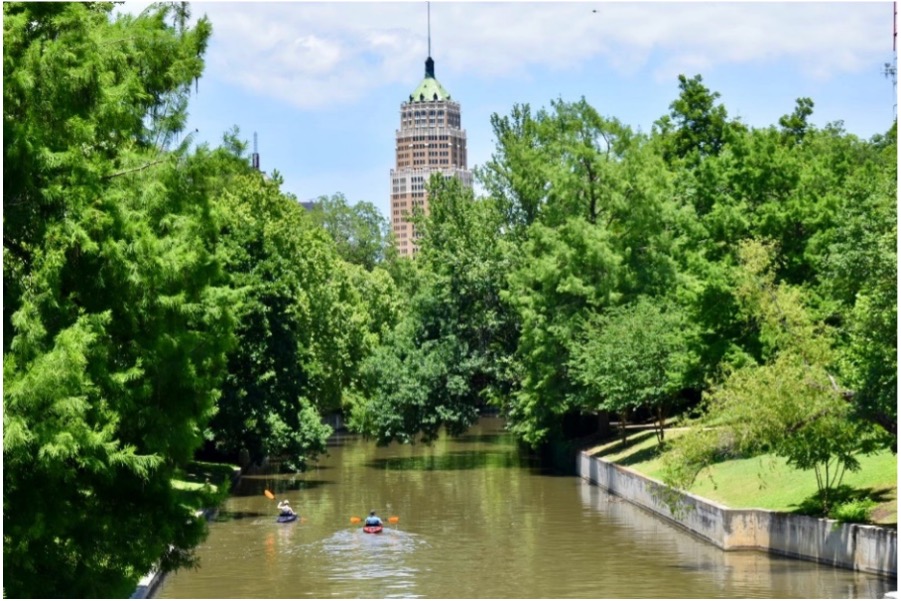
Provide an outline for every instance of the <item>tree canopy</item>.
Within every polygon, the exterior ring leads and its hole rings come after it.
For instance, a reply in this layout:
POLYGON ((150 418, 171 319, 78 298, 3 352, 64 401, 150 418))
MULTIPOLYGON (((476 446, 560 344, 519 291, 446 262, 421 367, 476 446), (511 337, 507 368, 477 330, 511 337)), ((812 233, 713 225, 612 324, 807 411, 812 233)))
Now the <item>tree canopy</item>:
POLYGON ((840 122, 815 126, 813 99, 799 97, 793 109, 769 127, 748 127, 731 116, 699 76, 679 76, 677 97, 647 135, 579 100, 553 99, 546 109, 515 104, 508 116, 492 115, 495 151, 475 172, 484 194, 478 195, 455 178, 431 177, 428 211, 415 211, 418 251, 412 260, 398 258, 384 217, 368 201, 350 205, 340 193, 321 197, 311 212, 282 190, 282 179, 252 169, 237 130, 226 132, 220 146, 198 145, 183 132, 192 85, 201 76, 211 28, 206 18, 192 20, 186 4, 152 4, 138 16, 114 15, 109 3, 5 3, 4 9, 4 588, 12 597, 123 596, 157 562, 164 570, 190 565, 206 527, 176 494, 171 479, 198 452, 299 471, 326 449, 327 415, 343 413, 350 428, 381 443, 434 441, 442 431, 460 435, 485 411, 500 412, 520 441, 535 448, 565 437, 568 419, 607 413, 657 422, 661 443, 666 418, 682 410, 701 428, 666 444, 669 483, 683 486, 723 453, 774 453, 818 475, 824 506, 845 470, 854 470, 860 453, 897 446, 897 126, 866 141, 845 132, 840 122))
POLYGON ((205 158, 170 145, 182 126, 189 85, 200 74, 210 26, 204 18, 191 28, 184 27, 185 7, 155 5, 140 16, 110 19, 111 4, 7 3, 4 7, 4 590, 13 597, 130 595, 137 580, 158 560, 165 569, 191 563, 189 550, 200 540, 205 526, 176 497, 170 483, 176 465, 191 458, 214 407, 226 354, 232 343, 234 294, 226 284, 217 236, 217 215, 204 180, 211 176, 205 158))

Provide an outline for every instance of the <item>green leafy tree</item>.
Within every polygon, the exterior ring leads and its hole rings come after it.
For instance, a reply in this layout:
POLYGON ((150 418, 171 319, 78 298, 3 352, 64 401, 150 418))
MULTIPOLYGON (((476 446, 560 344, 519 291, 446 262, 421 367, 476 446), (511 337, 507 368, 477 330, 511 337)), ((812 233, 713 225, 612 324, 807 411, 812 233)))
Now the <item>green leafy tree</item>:
POLYGON ((655 131, 665 139, 664 157, 668 162, 683 161, 688 167, 695 167, 706 157, 718 155, 729 141, 732 135, 744 128, 736 121, 729 121, 727 112, 724 105, 715 103, 720 96, 719 92, 712 92, 705 86, 701 75, 695 75, 692 79, 679 74, 679 96, 670 106, 670 114, 655 122, 655 131))
POLYGON ((635 134, 616 120, 604 118, 583 99, 573 103, 554 101, 549 111, 541 110, 519 143, 506 131, 502 148, 514 149, 515 159, 499 154, 494 157, 495 170, 514 170, 527 165, 544 179, 540 184, 534 182, 530 189, 544 191, 535 219, 523 232, 515 268, 510 274, 504 297, 516 310, 521 333, 512 368, 521 383, 504 406, 511 429, 532 446, 560 435, 563 414, 595 410, 584 385, 573 377, 570 366, 572 349, 585 321, 611 307, 628 301, 640 294, 660 294, 678 282, 677 265, 671 254, 690 218, 673 200, 668 169, 646 137, 635 134))
POLYGON ((373 204, 361 201, 351 206, 341 193, 330 196, 322 196, 317 199, 310 214, 314 222, 325 228, 335 242, 339 255, 346 261, 360 265, 369 270, 389 258, 395 249, 390 233, 387 221, 373 204))
POLYGON ((422 235, 419 252, 415 260, 417 272, 416 291, 407 309, 407 316, 366 362, 363 371, 366 401, 356 404, 351 414, 350 425, 383 443, 393 440, 411 442, 418 437, 427 442, 434 440, 442 427, 452 434, 461 434, 471 425, 487 402, 509 386, 504 360, 515 343, 515 330, 509 324, 510 312, 499 297, 510 260, 503 242, 501 213, 492 201, 473 199, 471 190, 464 189, 458 180, 433 176, 430 185, 430 214, 416 218, 422 235))
POLYGON ((496 142, 496 149, 490 160, 483 166, 475 168, 476 177, 499 206, 513 234, 521 236, 527 227, 537 219, 542 205, 546 200, 547 177, 544 173, 545 166, 543 149, 539 134, 539 119, 532 117, 530 105, 515 104, 509 116, 492 115, 490 119, 496 142))
POLYGON ((570 366, 576 380, 582 383, 598 400, 598 408, 620 414, 621 433, 625 443, 625 424, 630 410, 644 408, 653 413, 658 440, 663 441, 666 418, 679 392, 693 383, 688 380, 694 360, 692 356, 693 333, 684 313, 678 308, 665 306, 665 300, 641 297, 629 305, 612 308, 589 321, 580 336, 579 344, 573 348, 570 366))
POLYGON ((159 561, 164 570, 192 564, 192 549, 204 534, 205 526, 177 497, 170 482, 178 467, 191 458, 213 409, 233 337, 235 296, 227 287, 217 240, 218 218, 206 184, 214 175, 207 157, 168 147, 183 126, 190 83, 200 75, 210 28, 205 18, 188 29, 186 6, 153 5, 140 15, 110 18, 111 4, 52 3, 7 3, 4 13, 4 591, 12 597, 111 597, 130 595, 139 578, 159 561))
POLYGON ((234 459, 245 458, 259 464, 267 459, 278 460, 283 469, 299 470, 324 450, 331 428, 323 423, 323 415, 344 410, 358 395, 360 365, 398 320, 398 295, 390 275, 381 265, 368 268, 341 259, 337 243, 293 197, 282 192, 280 177, 266 178, 250 168, 245 156, 246 145, 234 130, 225 136, 223 147, 214 153, 217 162, 216 199, 224 218, 221 233, 231 287, 242 295, 238 307, 238 343, 228 357, 228 374, 217 409, 206 435, 209 447, 234 459))
POLYGON ((836 225, 817 240, 816 264, 823 276, 819 290, 823 296, 831 301, 831 318, 844 326, 840 329, 847 335, 842 346, 842 371, 854 392, 854 404, 857 415, 880 426, 885 434, 886 445, 897 450, 897 157, 896 124, 884 139, 874 139, 872 146, 877 153, 873 161, 850 177, 843 189, 843 200, 837 214, 836 225))
POLYGON ((791 115, 785 115, 779 118, 779 124, 782 130, 783 140, 796 144, 801 142, 811 127, 807 120, 813 113, 814 102, 809 98, 805 97, 797 99, 795 109, 791 115))
POLYGON ((800 289, 776 282, 771 266, 774 256, 772 248, 756 242, 747 242, 741 247, 742 267, 737 274, 737 293, 743 308, 759 325, 766 356, 764 363, 733 369, 709 395, 706 410, 699 424, 700 435, 687 434, 674 441, 674 448, 665 455, 666 472, 665 481, 674 486, 688 487, 702 468, 724 453, 756 454, 769 452, 784 458, 794 467, 814 470, 824 511, 831 505, 830 493, 838 487, 845 471, 860 468, 856 456, 873 448, 873 433, 871 425, 853 419, 851 405, 833 373, 835 356, 829 331, 810 317, 800 289))
POLYGON ((533 446, 559 436, 563 415, 590 403, 583 396, 584 388, 569 375, 570 346, 578 336, 582 320, 616 301, 622 268, 620 258, 613 247, 609 232, 576 218, 557 228, 536 224, 531 227, 523 251, 524 259, 518 269, 511 273, 508 288, 502 296, 517 310, 520 332, 516 355, 519 384, 504 407, 510 429, 521 439, 533 446))
POLYGON ((331 431, 321 426, 319 417, 310 421, 311 374, 308 369, 309 349, 301 342, 311 338, 310 291, 314 283, 302 280, 306 268, 315 267, 327 252, 325 236, 312 236, 310 223, 301 207, 280 193, 277 181, 267 181, 261 175, 248 172, 235 174, 227 188, 222 190, 218 202, 228 219, 222 237, 228 251, 227 264, 234 288, 243 292, 239 311, 238 343, 229 356, 229 374, 208 435, 220 450, 236 455, 243 447, 257 463, 269 455, 285 455, 290 464, 300 466, 306 458, 324 450, 324 440, 331 431), (303 443, 315 441, 308 449, 303 443))
MULTIPOLYGON (((782 130, 772 127, 753 129, 733 128, 721 150, 692 164, 674 162, 676 195, 697 215, 697 223, 682 230, 688 234, 674 259, 680 264, 680 272, 692 283, 684 288, 692 299, 685 298, 682 303, 691 309, 702 333, 701 368, 707 377, 714 377, 722 362, 736 366, 760 360, 762 349, 756 330, 744 321, 731 285, 731 272, 738 263, 737 242, 747 238, 769 239, 778 243, 779 253, 773 264, 779 279, 802 287, 812 294, 809 307, 821 318, 836 322, 835 301, 823 285, 822 267, 828 246, 841 222, 842 206, 853 203, 850 194, 860 197, 849 187, 854 180, 873 176, 876 151, 870 145, 844 132, 838 123, 819 130, 806 122, 814 105, 801 98, 794 115, 782 118, 782 130), (788 128, 794 128, 791 140, 786 139, 788 128)), ((653 137, 651 142, 664 152, 672 132, 653 137)))

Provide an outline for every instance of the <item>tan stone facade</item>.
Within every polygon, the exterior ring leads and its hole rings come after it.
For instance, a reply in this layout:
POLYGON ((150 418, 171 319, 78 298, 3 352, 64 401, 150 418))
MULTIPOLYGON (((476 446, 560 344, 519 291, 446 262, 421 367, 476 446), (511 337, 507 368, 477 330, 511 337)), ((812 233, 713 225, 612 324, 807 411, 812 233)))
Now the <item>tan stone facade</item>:
POLYGON ((427 215, 428 211, 427 185, 433 173, 440 173, 445 177, 458 177, 467 187, 472 185, 472 174, 467 168, 466 132, 461 128, 460 105, 449 97, 433 77, 433 65, 430 58, 427 62, 426 79, 416 91, 425 90, 432 92, 431 98, 426 98, 422 92, 401 105, 401 126, 396 132, 396 155, 395 168, 391 170, 391 211, 390 220, 400 256, 409 257, 418 252, 416 241, 419 235, 409 219, 415 207, 420 207, 427 215))

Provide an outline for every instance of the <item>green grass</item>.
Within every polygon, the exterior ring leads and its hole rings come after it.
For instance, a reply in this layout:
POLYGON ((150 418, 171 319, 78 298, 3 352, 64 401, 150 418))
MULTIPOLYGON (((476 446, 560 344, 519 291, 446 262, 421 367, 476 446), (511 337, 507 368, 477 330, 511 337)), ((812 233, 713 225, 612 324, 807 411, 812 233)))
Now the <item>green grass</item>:
MULTIPOLYGON (((715 464, 701 473, 689 492, 733 508, 753 508, 802 513, 817 493, 816 477, 813 470, 797 470, 786 465, 783 459, 767 455, 760 457, 730 460, 715 464)), ((872 523, 897 527, 897 457, 887 450, 875 455, 859 457, 861 468, 858 472, 846 472, 842 483, 855 493, 871 499, 877 503, 870 516, 872 523)), ((628 467, 651 478, 662 479, 662 465, 657 454, 657 442, 653 431, 640 430, 630 433, 625 449, 618 438, 594 447, 590 454, 628 467)), ((680 435, 680 430, 667 430, 666 436, 671 438, 680 435)))
POLYGON ((193 461, 178 471, 177 478, 172 480, 172 485, 182 504, 193 509, 200 509, 217 505, 229 494, 233 476, 238 467, 234 465, 193 461))

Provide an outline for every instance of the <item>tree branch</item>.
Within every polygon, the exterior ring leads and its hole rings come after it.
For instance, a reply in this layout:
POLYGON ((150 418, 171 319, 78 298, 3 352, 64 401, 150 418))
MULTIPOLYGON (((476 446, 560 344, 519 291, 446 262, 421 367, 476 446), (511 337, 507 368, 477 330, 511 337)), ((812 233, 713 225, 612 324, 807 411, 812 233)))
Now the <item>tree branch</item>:
POLYGON ((125 175, 141 171, 158 164, 166 160, 165 157, 154 161, 152 161, 141 166, 117 172, 104 176, 106 180, 125 175))
POLYGON ((5 236, 3 239, 4 249, 11 251, 25 263, 30 264, 32 259, 32 255, 25 247, 9 238, 5 236))

